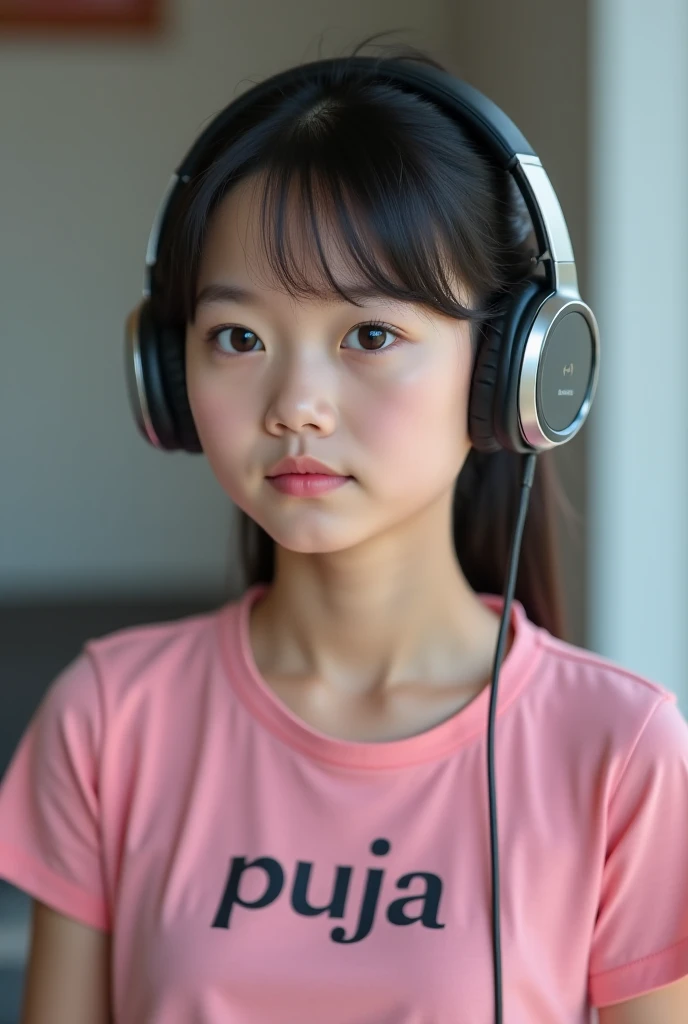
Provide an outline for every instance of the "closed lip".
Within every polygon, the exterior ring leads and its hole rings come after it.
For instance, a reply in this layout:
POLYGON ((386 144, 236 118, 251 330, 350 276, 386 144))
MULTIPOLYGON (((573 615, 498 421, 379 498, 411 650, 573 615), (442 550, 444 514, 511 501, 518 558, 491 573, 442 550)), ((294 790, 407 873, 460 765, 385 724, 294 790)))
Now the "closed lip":
POLYGON ((296 457, 288 457, 281 460, 268 472, 267 476, 270 477, 287 474, 318 474, 334 476, 344 476, 347 474, 342 474, 321 462, 309 456, 300 456, 296 457))

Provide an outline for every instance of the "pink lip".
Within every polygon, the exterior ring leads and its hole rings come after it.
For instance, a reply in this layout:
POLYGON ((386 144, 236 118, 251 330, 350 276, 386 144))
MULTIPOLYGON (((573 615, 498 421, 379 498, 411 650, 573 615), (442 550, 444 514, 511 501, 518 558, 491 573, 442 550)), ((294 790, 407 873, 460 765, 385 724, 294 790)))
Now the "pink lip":
POLYGON ((287 457, 281 460, 274 466, 269 471, 267 475, 270 478, 287 474, 314 474, 336 476, 342 475, 335 470, 316 459, 310 456, 287 457))
POLYGON ((337 476, 329 474, 315 473, 288 473, 267 478, 269 482, 276 490, 287 495, 301 497, 314 497, 341 487, 352 478, 345 476, 337 476))

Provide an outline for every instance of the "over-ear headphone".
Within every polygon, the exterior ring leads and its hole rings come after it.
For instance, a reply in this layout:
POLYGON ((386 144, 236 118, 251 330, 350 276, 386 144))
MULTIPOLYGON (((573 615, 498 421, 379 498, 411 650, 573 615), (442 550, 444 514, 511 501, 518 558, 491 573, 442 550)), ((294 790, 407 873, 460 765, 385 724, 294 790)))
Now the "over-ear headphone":
POLYGON ((131 405, 140 433, 153 445, 164 450, 202 451, 186 395, 184 330, 157 324, 151 302, 158 246, 172 204, 202 166, 212 146, 225 139, 230 146, 235 122, 252 106, 278 93, 287 94, 295 86, 318 80, 325 70, 336 71, 339 78, 362 75, 419 95, 453 117, 497 166, 511 172, 532 219, 544 276, 528 278, 516 287, 496 319, 483 330, 475 360, 469 403, 469 432, 473 447, 482 452, 508 451, 536 454, 569 441, 580 430, 590 410, 599 374, 599 331, 593 312, 580 298, 572 246, 561 207, 549 179, 532 147, 504 112, 472 86, 435 67, 359 56, 318 61, 288 69, 251 88, 222 110, 196 140, 171 179, 156 216, 148 242, 143 300, 127 319, 125 351, 126 376, 131 405))

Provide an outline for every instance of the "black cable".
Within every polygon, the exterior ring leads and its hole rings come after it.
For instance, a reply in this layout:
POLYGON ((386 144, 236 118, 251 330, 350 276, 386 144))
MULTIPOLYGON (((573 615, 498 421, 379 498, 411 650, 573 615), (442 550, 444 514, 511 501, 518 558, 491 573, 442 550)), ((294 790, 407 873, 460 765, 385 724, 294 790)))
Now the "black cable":
POLYGON ((504 595, 504 602, 493 667, 488 732, 488 775, 492 868, 492 901, 495 1013, 495 1024, 503 1024, 503 1004, 501 950, 499 868, 496 797, 494 762, 494 733, 499 673, 511 617, 511 609, 515 588, 520 551, 524 527, 535 470, 537 453, 530 453, 524 456, 520 500, 509 559, 504 595))

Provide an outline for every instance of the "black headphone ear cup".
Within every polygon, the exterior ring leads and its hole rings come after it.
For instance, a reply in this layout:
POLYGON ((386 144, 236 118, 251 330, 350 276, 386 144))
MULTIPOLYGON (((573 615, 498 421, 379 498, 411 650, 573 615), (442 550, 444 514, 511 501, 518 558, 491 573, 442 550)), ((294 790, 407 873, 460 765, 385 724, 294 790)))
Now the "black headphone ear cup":
POLYGON ((186 384, 185 347, 185 332, 176 328, 166 327, 159 330, 159 358, 162 377, 171 417, 175 426, 176 447, 190 453, 198 453, 203 451, 198 435, 189 402, 186 384))
POLYGON ((523 453, 530 450, 521 434, 518 391, 522 358, 535 315, 545 297, 540 281, 530 278, 519 283, 510 294, 498 298, 495 318, 481 328, 471 384, 469 403, 469 433, 472 445, 480 452, 494 453, 502 449, 523 453))
POLYGON ((494 423, 494 409, 496 386, 502 349, 502 342, 505 313, 503 306, 498 309, 494 320, 487 325, 481 325, 479 329, 477 351, 474 365, 469 398, 469 435, 473 448, 482 453, 494 453, 501 450, 502 446, 495 436, 494 423))
POLYGON ((185 331, 171 327, 159 327, 147 299, 127 319, 126 371, 132 409, 140 431, 149 442, 164 450, 171 451, 183 449, 189 452, 202 452, 189 403, 186 387, 185 351, 185 331), (140 361, 140 373, 136 370, 140 361))

